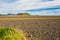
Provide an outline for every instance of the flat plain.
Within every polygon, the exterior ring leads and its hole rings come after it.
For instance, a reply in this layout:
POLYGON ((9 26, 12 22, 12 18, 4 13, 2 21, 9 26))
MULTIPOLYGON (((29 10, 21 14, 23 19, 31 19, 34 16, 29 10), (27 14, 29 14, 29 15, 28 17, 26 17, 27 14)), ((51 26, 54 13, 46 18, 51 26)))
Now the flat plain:
POLYGON ((60 16, 0 16, 0 27, 10 27, 20 29, 25 33, 28 40, 60 40, 60 16))

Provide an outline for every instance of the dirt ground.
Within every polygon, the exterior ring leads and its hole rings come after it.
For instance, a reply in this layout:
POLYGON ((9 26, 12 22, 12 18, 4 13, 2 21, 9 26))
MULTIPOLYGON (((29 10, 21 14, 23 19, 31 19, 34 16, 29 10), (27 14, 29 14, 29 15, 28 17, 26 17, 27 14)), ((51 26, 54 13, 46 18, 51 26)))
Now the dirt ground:
POLYGON ((33 19, 31 20, 0 20, 0 26, 3 27, 11 27, 15 28, 20 29, 23 31, 25 32, 23 33, 25 33, 28 40, 60 40, 60 19, 36 19, 38 20, 33 19))

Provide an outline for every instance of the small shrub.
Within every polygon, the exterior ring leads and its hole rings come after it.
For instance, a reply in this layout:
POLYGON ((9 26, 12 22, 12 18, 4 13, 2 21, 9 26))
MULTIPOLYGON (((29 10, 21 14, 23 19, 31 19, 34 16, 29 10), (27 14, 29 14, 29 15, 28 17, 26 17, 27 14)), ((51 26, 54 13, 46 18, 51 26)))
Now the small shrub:
POLYGON ((27 16, 31 16, 30 15, 29 13, 17 13, 17 15, 27 16))
POLYGON ((13 28, 0 28, 0 40, 26 40, 25 35, 24 36, 23 32, 13 28))

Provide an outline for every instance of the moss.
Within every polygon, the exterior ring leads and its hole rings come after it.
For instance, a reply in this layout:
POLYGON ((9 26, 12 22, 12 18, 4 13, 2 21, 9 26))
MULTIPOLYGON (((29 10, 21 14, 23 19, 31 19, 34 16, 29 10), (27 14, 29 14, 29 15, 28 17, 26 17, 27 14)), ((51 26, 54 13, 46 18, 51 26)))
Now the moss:
POLYGON ((24 36, 23 32, 13 28, 0 28, 0 40, 26 40, 25 35, 24 36))

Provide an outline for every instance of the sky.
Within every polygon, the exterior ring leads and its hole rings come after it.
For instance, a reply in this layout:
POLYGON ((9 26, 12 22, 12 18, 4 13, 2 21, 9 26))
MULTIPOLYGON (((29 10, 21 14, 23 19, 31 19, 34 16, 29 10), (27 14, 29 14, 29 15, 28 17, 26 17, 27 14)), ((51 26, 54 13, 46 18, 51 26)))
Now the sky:
POLYGON ((14 13, 12 14, 16 13, 14 14, 18 13, 25 12, 32 14, 30 15, 56 15, 60 16, 60 0, 0 0, 0 14, 1 14, 14 13))

